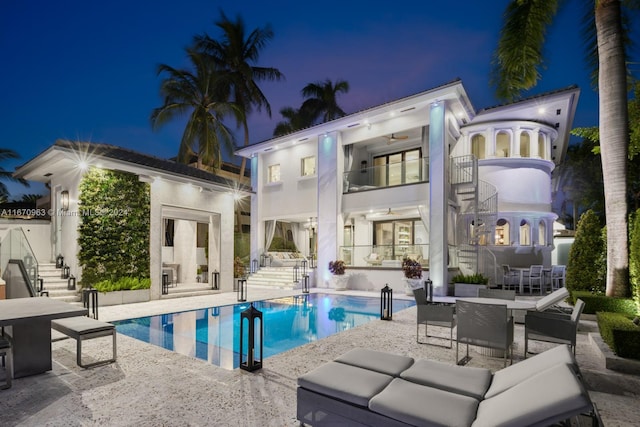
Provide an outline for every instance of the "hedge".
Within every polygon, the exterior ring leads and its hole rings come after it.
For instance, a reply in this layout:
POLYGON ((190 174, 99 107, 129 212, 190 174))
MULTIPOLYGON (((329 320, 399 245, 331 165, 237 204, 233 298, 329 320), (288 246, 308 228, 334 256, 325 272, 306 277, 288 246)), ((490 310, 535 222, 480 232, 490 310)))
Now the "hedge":
POLYGON ((600 311, 596 313, 597 317, 597 321, 601 336, 604 342, 607 343, 614 353, 620 357, 640 360, 640 326, 633 324, 633 316, 629 316, 621 313, 616 313, 600 311))

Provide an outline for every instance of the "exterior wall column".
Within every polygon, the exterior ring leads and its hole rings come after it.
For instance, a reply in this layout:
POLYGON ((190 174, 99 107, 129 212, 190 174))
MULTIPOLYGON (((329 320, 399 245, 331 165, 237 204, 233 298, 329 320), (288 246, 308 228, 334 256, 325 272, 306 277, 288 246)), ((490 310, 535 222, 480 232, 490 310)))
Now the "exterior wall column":
POLYGON ((446 296, 448 285, 448 204, 447 195, 449 152, 445 136, 445 104, 443 100, 431 104, 429 122, 429 183, 430 188, 429 203, 429 275, 432 282, 435 295, 446 296))
POLYGON ((263 183, 262 174, 263 176, 262 164, 259 160, 259 156, 256 155, 250 159, 251 165, 251 184, 252 192, 250 197, 251 203, 250 230, 251 228, 250 239, 250 260, 256 259, 260 262, 260 256, 262 252, 265 239, 265 229, 260 207, 261 200, 258 196, 259 190, 263 183))
MULTIPOLYGON (((534 158, 546 158, 545 153, 544 151, 541 154, 539 148, 539 140, 540 128, 535 128, 532 133, 531 140, 531 157, 534 158)), ((545 146, 544 145, 543 150, 547 151, 545 146)))
POLYGON ((317 255, 316 284, 324 286, 330 281, 332 275, 328 269, 329 262, 335 259, 338 249, 337 238, 343 234, 338 232, 339 197, 341 196, 342 183, 343 157, 339 145, 336 131, 318 136, 318 168, 317 173, 318 177, 317 206, 317 255))

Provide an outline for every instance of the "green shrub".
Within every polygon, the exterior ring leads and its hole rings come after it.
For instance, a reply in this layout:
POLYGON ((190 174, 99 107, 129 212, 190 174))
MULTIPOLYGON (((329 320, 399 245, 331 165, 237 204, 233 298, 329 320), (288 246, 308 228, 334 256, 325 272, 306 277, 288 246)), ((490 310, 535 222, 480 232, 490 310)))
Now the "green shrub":
POLYGON ((620 313, 602 312, 597 312, 597 322, 603 341, 608 344, 612 351, 620 357, 636 359, 640 359, 640 327, 633 323, 633 316, 628 316, 620 313))
POLYGON ((629 267, 631 292, 636 304, 638 312, 640 312, 640 209, 638 209, 629 221, 630 226, 629 241, 629 267))
POLYGON ((487 285, 489 281, 489 278, 479 273, 468 275, 462 274, 464 273, 460 273, 452 277, 451 282, 455 283, 476 284, 487 285))
POLYGON ((132 277, 122 277, 116 281, 105 280, 95 283, 94 288, 100 292, 109 292, 127 290, 149 289, 151 286, 151 280, 148 278, 143 278, 143 279, 132 277))
POLYGON ((575 236, 575 240, 570 249, 566 275, 566 287, 571 292, 578 290, 586 290, 603 293, 605 288, 606 268, 603 275, 603 259, 606 260, 605 244, 602 238, 602 230, 598 218, 592 210, 588 210, 582 215, 578 224, 575 236))
POLYGON ((637 308, 633 299, 627 298, 620 298, 610 297, 600 294, 594 294, 588 291, 575 291, 571 293, 570 299, 573 305, 577 299, 582 299, 585 303, 583 313, 588 314, 595 314, 600 311, 618 313, 634 316, 637 312, 637 308))
POLYGON ((105 280, 116 282, 122 277, 149 278, 150 257, 149 252, 150 218, 150 188, 148 183, 140 182, 135 174, 96 168, 91 168, 83 177, 80 183, 79 210, 81 221, 78 228, 78 240, 79 248, 78 259, 82 268, 81 286, 85 287, 94 285, 98 282, 105 280))

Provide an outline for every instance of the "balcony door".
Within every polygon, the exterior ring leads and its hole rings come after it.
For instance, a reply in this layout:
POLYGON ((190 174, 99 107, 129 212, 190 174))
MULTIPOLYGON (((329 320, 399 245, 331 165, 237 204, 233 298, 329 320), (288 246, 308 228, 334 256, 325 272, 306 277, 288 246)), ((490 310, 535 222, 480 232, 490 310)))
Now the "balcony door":
POLYGON ((405 184, 421 182, 422 178, 421 157, 421 148, 409 150, 374 157, 374 182, 376 186, 381 187, 395 186, 405 184))

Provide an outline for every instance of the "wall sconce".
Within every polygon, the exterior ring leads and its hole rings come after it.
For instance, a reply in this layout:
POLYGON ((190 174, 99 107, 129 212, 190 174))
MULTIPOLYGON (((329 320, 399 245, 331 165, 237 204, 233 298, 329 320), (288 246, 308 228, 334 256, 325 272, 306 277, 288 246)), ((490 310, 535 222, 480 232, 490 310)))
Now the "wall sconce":
POLYGON ((69 208, 69 192, 66 190, 65 190, 61 192, 61 209, 65 211, 67 211, 69 208))

